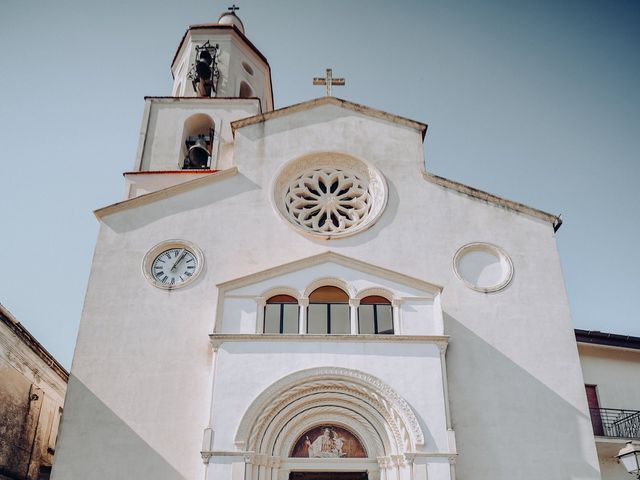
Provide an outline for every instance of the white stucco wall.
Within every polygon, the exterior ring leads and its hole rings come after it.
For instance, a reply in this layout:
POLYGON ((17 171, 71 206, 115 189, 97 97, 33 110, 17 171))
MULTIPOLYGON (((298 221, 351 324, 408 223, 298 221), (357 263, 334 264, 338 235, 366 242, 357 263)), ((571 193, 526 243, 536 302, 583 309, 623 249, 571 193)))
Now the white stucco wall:
MULTIPOLYGON (((104 216, 97 245, 73 364, 67 404, 72 414, 65 419, 61 453, 54 471, 54 480, 74 478, 202 478, 204 468, 199 457, 204 427, 209 426, 212 390, 212 353, 208 337, 216 323, 219 284, 330 250, 349 257, 444 287, 441 298, 444 332, 452 337, 447 355, 452 419, 458 442, 457 478, 511 479, 516 471, 520 479, 598 479, 599 471, 583 389, 583 384, 552 226, 540 220, 460 194, 422 179, 423 144, 419 131, 327 104, 236 130, 233 159, 239 174, 183 193, 104 216), (376 224, 362 233, 339 240, 323 241, 299 234, 276 213, 270 201, 274 173, 287 162, 313 151, 345 152, 377 167, 387 179, 389 191, 388 205, 376 224), (206 267, 198 280, 182 290, 167 291, 152 287, 142 275, 142 258, 153 245, 170 238, 182 238, 198 245, 204 252, 206 267), (496 294, 485 294, 469 289, 453 274, 453 254, 463 245, 480 241, 499 245, 513 260, 515 274, 511 285, 496 294)), ((214 422, 219 422, 215 441, 226 442, 248 398, 278 375, 302 365, 347 364, 381 376, 406 396, 426 423, 431 391, 423 390, 434 381, 426 356, 409 357, 383 344, 354 356, 327 341, 312 355, 291 344, 284 355, 281 343, 261 356, 248 345, 245 353, 224 349, 215 369, 237 383, 229 395, 213 390, 214 422)), ((242 330, 252 325, 248 304, 237 309, 242 330)), ((149 162, 159 162, 168 152, 157 150, 149 162)))
POLYGON ((238 100, 216 99, 191 99, 184 101, 161 98, 150 98, 146 100, 148 104, 148 117, 144 120, 141 136, 141 146, 135 169, 141 171, 164 171, 179 170, 185 154, 183 141, 186 120, 197 114, 207 114, 214 122, 214 139, 212 151, 212 169, 220 169, 229 168, 233 161, 233 136, 229 122, 260 113, 259 101, 252 99, 238 100))

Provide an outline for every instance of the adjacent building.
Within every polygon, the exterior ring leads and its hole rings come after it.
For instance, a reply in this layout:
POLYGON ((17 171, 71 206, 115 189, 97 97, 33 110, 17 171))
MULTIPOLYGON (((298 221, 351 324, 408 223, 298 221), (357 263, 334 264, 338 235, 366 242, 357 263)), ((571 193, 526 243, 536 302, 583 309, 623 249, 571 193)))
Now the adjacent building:
POLYGON ((68 372, 55 359, 12 315, 6 308, 0 305, 0 480, 40 480, 49 478, 56 446, 56 442, 68 378, 68 372))
POLYGON ((615 457, 628 441, 640 441, 640 338, 593 331, 576 330, 576 336, 597 450, 603 479, 608 480, 622 480, 630 478, 628 473, 615 457))

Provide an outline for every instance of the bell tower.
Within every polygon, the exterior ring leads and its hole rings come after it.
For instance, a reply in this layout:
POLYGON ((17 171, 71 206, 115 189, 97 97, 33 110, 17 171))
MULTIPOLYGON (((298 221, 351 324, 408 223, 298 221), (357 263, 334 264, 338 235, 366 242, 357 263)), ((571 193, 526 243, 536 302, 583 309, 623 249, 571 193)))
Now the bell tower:
POLYGON ((196 97, 259 98, 264 112, 273 110, 270 71, 267 60, 245 35, 244 24, 235 12, 239 8, 234 5, 219 17, 218 23, 194 25, 190 26, 180 44, 172 63, 171 69, 174 77, 173 96, 180 97, 196 97))
POLYGON ((182 38, 172 61, 171 70, 174 80, 171 97, 145 97, 146 105, 134 171, 124 173, 127 183, 126 198, 132 198, 204 176, 233 166, 233 137, 230 126, 233 121, 274 110, 270 69, 267 59, 246 37, 244 24, 235 12, 239 8, 234 5, 220 16, 217 23, 191 25, 182 38))

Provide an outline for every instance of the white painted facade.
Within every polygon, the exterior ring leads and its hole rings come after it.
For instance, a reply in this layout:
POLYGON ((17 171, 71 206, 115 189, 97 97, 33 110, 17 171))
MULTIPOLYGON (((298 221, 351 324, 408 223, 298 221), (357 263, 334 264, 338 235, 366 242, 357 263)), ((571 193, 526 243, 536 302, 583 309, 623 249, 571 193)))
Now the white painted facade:
MULTIPOLYGON (((148 99, 135 171, 128 174, 125 201, 96 211, 100 227, 70 379, 60 443, 53 475, 54 480, 115 478, 268 480, 287 479, 292 471, 366 472, 371 479, 397 480, 510 479, 599 479, 600 472, 554 235, 554 216, 424 173, 423 124, 333 98, 323 98, 273 112, 267 66, 234 28, 190 29, 174 61, 175 92, 186 95, 186 74, 193 51, 191 42, 197 35, 227 35, 232 43, 215 36, 229 70, 221 69, 222 86, 234 84, 233 73, 247 58, 264 79, 252 85, 260 100, 221 98, 148 99), (325 180, 346 172, 369 189, 364 198, 363 222, 353 231, 336 219, 336 232, 315 233, 299 228, 280 204, 297 173, 320 167, 328 171, 325 180), (197 278, 183 288, 159 289, 146 280, 144 256, 158 244, 181 239, 199 247, 204 257, 197 278), (331 424, 351 431, 367 452, 364 458, 291 458, 292 444, 311 427, 331 424), (349 334, 307 335, 309 295, 319 286, 339 286, 349 297, 349 334), (179 171, 187 119, 202 113, 214 121, 216 134, 212 151, 212 171, 179 171), (299 306, 298 333, 263 334, 265 301, 275 294, 291 295, 299 306), (359 334, 358 305, 366 295, 384 296, 393 307, 393 335, 359 334), (482 245, 464 265, 453 262, 462 246, 482 245), (499 288, 471 288, 458 275, 480 283, 500 279, 499 288)), ((334 208, 335 199, 321 194, 326 209, 334 208)))

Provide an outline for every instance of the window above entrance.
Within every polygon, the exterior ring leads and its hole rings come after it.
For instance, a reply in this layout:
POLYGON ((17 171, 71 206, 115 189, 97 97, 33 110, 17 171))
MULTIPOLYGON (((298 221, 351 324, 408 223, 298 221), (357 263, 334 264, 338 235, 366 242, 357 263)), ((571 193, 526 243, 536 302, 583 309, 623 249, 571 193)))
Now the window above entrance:
POLYGON ((419 280, 373 266, 330 252, 312 257, 219 285, 219 304, 213 333, 328 336, 351 335, 443 335, 442 318, 439 299, 440 288, 419 280))

